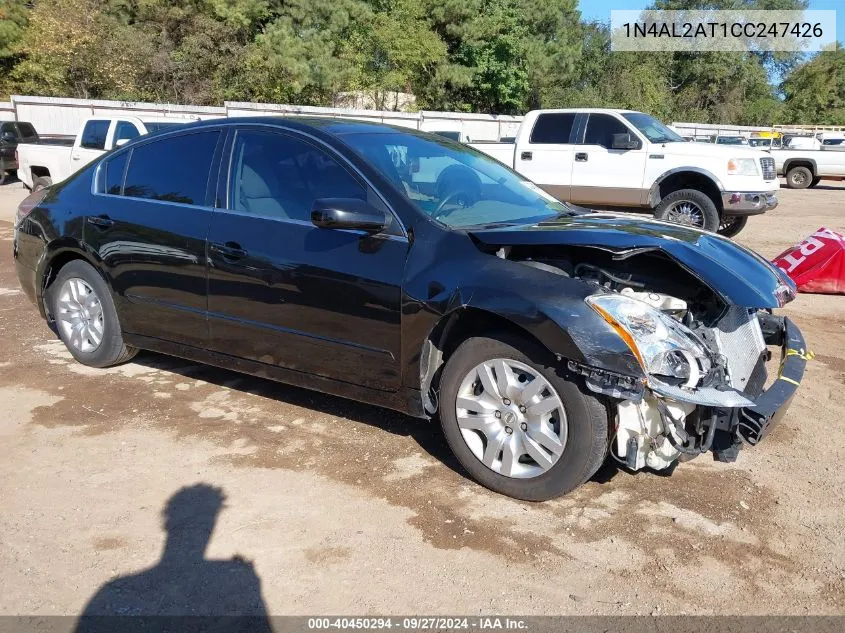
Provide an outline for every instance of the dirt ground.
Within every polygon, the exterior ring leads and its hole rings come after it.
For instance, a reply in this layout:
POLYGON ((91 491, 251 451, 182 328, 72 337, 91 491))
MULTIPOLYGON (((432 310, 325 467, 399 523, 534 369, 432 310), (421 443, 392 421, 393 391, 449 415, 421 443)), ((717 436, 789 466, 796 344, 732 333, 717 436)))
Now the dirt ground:
MULTIPOLYGON (((145 572, 100 593, 130 614, 140 605, 166 612, 175 599, 151 579, 166 578, 169 593, 190 585, 197 590, 196 611, 262 608, 274 614, 845 614, 845 468, 845 297, 801 295, 788 309, 816 353, 786 420, 757 448, 743 451, 736 464, 716 464, 708 456, 680 466, 671 477, 620 472, 606 466, 590 483, 564 498, 539 505, 516 501, 489 492, 470 481, 453 461, 435 425, 371 407, 146 352, 124 367, 93 371, 74 362, 19 290, 11 259, 12 215, 22 193, 19 183, 0 187, 0 537, 0 614, 77 614, 109 580, 145 572), (162 559, 166 529, 192 517, 197 525, 187 544, 172 536, 162 559)), ((803 191, 780 190, 780 207, 752 221, 738 239, 770 258, 821 226, 845 230, 845 188, 834 185, 803 191)))

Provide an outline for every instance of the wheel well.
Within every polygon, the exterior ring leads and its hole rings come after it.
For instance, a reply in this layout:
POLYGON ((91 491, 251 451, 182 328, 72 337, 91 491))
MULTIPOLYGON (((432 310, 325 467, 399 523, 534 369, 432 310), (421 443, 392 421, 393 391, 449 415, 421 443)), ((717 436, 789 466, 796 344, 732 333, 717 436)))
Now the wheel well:
POLYGON ((33 178, 40 177, 50 177, 50 172, 47 167, 39 166, 31 166, 31 173, 33 178))
POLYGON ((658 202, 671 193, 684 189, 694 189, 700 191, 706 195, 711 199, 718 210, 722 211, 722 203, 720 190, 714 181, 706 175, 695 172, 680 172, 671 175, 659 183, 658 188, 659 197, 657 201, 658 202))
POLYGON ((424 344, 421 360, 421 387, 425 409, 430 413, 434 413, 437 408, 440 379, 443 367, 460 344, 467 339, 474 336, 481 336, 505 332, 519 336, 540 346, 546 348, 539 339, 528 331, 504 317, 478 308, 465 307, 454 311, 440 320, 430 333, 424 344))
POLYGON ((53 318, 50 313, 49 304, 47 297, 47 290, 55 280, 59 272, 64 266, 72 261, 77 260, 86 261, 84 257, 72 251, 67 251, 58 254, 51 260, 45 269, 42 279, 42 299, 44 306, 44 311, 49 321, 53 318))
POLYGON ((798 167, 804 167, 810 170, 812 176, 815 177, 815 167, 811 161, 803 160, 798 159, 790 161, 785 164, 783 169, 785 174, 786 173, 793 168, 798 167))

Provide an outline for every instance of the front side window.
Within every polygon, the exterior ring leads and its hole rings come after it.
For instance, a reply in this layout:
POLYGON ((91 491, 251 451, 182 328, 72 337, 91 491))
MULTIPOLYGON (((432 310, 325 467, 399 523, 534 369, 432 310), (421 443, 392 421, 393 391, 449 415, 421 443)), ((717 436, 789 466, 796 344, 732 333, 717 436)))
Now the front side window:
POLYGON ((608 149, 612 148, 613 134, 628 133, 629 131, 626 125, 611 115, 603 114, 590 114, 587 124, 583 144, 588 145, 596 145, 604 147, 608 149))
POLYGON ((284 134, 251 130, 238 131, 233 149, 230 208, 258 216, 309 221, 314 201, 321 198, 354 198, 366 200, 368 191, 354 176, 325 151, 299 139, 284 134))
POLYGON ((211 164, 220 132, 215 130, 170 137, 137 146, 132 150, 126 175, 124 190, 124 196, 165 201, 193 205, 205 205, 211 164))
POLYGON ((465 145, 438 136, 398 132, 392 133, 355 133, 342 136, 342 140, 354 151, 385 176, 406 199, 421 212, 448 226, 462 228, 501 224, 522 224, 554 218, 568 211, 567 207, 535 185, 494 159, 465 145))
POLYGON ((141 136, 135 124, 125 121, 119 121, 116 125, 114 137, 114 144, 117 145, 117 142, 121 140, 131 140, 141 136))
POLYGON ((80 146, 87 149, 102 150, 105 148, 106 139, 110 123, 108 120, 90 120, 85 125, 80 142, 80 146))

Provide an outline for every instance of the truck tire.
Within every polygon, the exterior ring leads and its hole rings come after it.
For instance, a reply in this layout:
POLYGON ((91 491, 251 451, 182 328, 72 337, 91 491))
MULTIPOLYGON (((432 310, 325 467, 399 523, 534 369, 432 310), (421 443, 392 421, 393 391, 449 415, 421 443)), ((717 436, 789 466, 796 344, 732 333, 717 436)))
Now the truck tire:
POLYGON ((809 168, 802 166, 797 166, 789 169, 786 175, 786 183, 788 188, 797 189, 803 189, 809 187, 813 179, 813 174, 809 168))
POLYGON ((660 220, 690 226, 708 231, 715 232, 720 228, 720 222, 719 213, 713 201, 703 192, 693 189, 683 189, 671 193, 664 197, 654 210, 654 217, 660 220))
POLYGON ((608 441, 608 411, 603 402, 587 391, 578 378, 563 371, 553 355, 532 340, 508 333, 498 333, 466 339, 448 359, 441 378, 439 414, 444 435, 453 453, 470 476, 486 487, 501 494, 528 501, 543 501, 565 494, 586 482, 598 469, 605 458, 608 441))
POLYGON ((48 187, 52 185, 52 181, 50 177, 43 176, 41 177, 37 177, 33 179, 32 193, 48 187))
POLYGON ((731 238, 741 232, 745 227, 748 220, 748 216, 724 216, 721 221, 718 233, 723 236, 731 238))
POLYGON ((819 177, 814 177, 811 182, 809 186, 811 188, 815 187, 821 180, 821 178, 819 177))

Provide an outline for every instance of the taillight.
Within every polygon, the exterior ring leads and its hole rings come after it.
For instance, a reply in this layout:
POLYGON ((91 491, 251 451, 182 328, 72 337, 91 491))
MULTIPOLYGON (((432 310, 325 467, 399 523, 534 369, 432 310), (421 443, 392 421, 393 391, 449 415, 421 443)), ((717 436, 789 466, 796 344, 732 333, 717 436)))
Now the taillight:
POLYGON ((14 226, 18 227, 23 220, 35 209, 47 193, 48 191, 46 188, 33 192, 19 204, 16 213, 14 226))

